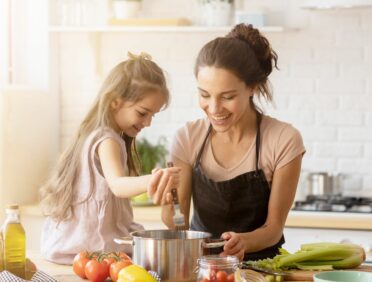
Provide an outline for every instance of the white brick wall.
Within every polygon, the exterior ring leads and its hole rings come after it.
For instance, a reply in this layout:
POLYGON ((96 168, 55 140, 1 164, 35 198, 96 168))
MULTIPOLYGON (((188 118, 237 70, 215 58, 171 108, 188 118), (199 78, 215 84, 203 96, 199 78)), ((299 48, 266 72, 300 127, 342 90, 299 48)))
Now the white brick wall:
MULTIPOLYGON (((273 73, 271 80, 273 85, 276 108, 266 105, 267 113, 277 118, 291 123, 302 132, 307 149, 302 168, 311 171, 325 170, 334 172, 353 173, 357 183, 348 193, 372 194, 372 21, 372 8, 323 11, 311 11, 303 10, 298 7, 300 1, 287 1, 287 6, 279 4, 273 0, 263 1, 272 13, 268 18, 268 22, 292 27, 281 33, 265 32, 279 56, 279 66, 281 70, 273 73)), ((128 50, 135 52, 146 51, 168 72, 170 89, 172 94, 172 102, 169 108, 155 117, 152 127, 145 130, 142 135, 153 141, 164 135, 170 141, 175 130, 189 120, 203 116, 202 112, 198 109, 193 70, 194 59, 201 46, 214 37, 224 35, 219 33, 195 32, 197 33, 167 32, 151 33, 147 32, 131 33, 102 33, 100 36, 86 33, 73 34, 69 33, 54 34, 60 42, 61 137, 63 148, 79 123, 89 104, 94 98, 102 79, 113 66, 125 57, 128 50)), ((167 5, 173 5, 176 1, 162 0, 157 7, 149 6, 145 9, 146 14, 151 14, 151 9, 157 15, 174 17, 172 10, 167 10, 167 5)), ((186 0, 178 0, 177 11, 185 11, 184 16, 188 16, 190 9, 186 0)))

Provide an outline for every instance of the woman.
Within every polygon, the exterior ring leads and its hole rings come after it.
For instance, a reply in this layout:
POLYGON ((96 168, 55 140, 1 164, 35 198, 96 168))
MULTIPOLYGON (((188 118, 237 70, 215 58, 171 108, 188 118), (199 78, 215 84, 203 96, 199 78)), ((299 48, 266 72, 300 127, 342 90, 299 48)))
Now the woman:
MULTIPOLYGON (((206 118, 190 122, 177 131, 171 150, 171 158, 175 165, 182 168, 178 192, 182 211, 189 221, 191 196, 193 200, 193 214, 190 229, 211 232, 215 238, 221 237, 226 241, 223 250, 224 255, 236 255, 240 260, 257 259, 272 257, 278 253, 278 248, 284 243, 283 230, 287 216, 293 202, 300 173, 302 157, 305 151, 300 133, 290 125, 263 114, 256 104, 254 97, 272 101, 272 94, 269 87, 268 76, 277 65, 277 55, 272 49, 267 39, 260 34, 258 30, 249 25, 239 24, 227 36, 210 41, 201 50, 196 60, 195 71, 198 87, 200 108, 205 112, 206 118)), ((174 227, 172 216, 174 212, 171 205, 164 205, 162 211, 162 217, 165 224, 170 228, 174 227)))

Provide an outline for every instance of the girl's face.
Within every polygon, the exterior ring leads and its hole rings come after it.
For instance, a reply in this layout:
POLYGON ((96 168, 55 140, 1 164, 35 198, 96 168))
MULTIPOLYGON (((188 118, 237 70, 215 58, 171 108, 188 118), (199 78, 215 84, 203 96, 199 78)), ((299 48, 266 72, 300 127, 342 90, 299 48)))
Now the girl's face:
POLYGON ((253 95, 253 90, 249 87, 235 75, 231 72, 225 69, 205 66, 199 69, 197 77, 199 96, 199 105, 208 117, 214 129, 218 132, 225 132, 244 119, 241 118, 250 111, 253 111, 250 106, 249 98, 253 95))
POLYGON ((165 103, 165 99, 163 94, 159 91, 154 90, 149 92, 145 93, 143 98, 137 102, 125 101, 120 98, 115 99, 112 103, 112 107, 114 111, 114 120, 116 125, 116 129, 123 132, 126 135, 130 137, 134 137, 145 127, 150 127, 153 116, 158 113, 165 103))

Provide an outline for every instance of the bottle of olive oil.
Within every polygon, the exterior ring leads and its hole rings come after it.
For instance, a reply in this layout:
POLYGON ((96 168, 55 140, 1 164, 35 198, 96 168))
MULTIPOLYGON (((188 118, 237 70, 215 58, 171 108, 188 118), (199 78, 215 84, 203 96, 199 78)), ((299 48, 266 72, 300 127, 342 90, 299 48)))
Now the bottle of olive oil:
POLYGON ((5 270, 11 272, 21 278, 25 278, 25 272, 26 250, 26 243, 25 232, 20 222, 19 211, 18 205, 9 205, 6 209, 6 214, 7 216, 4 224, 2 230, 4 246, 4 266, 5 270))

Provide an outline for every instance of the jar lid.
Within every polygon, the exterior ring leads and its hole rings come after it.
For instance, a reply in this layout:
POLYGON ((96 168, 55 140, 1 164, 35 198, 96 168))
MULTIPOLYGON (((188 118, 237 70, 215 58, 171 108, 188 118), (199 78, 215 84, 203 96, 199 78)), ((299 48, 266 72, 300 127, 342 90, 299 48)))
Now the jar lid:
POLYGON ((206 256, 202 256, 199 260, 199 265, 202 266, 206 266, 225 267, 233 267, 239 264, 239 261, 237 257, 235 256, 228 256, 212 255, 208 255, 206 256))

